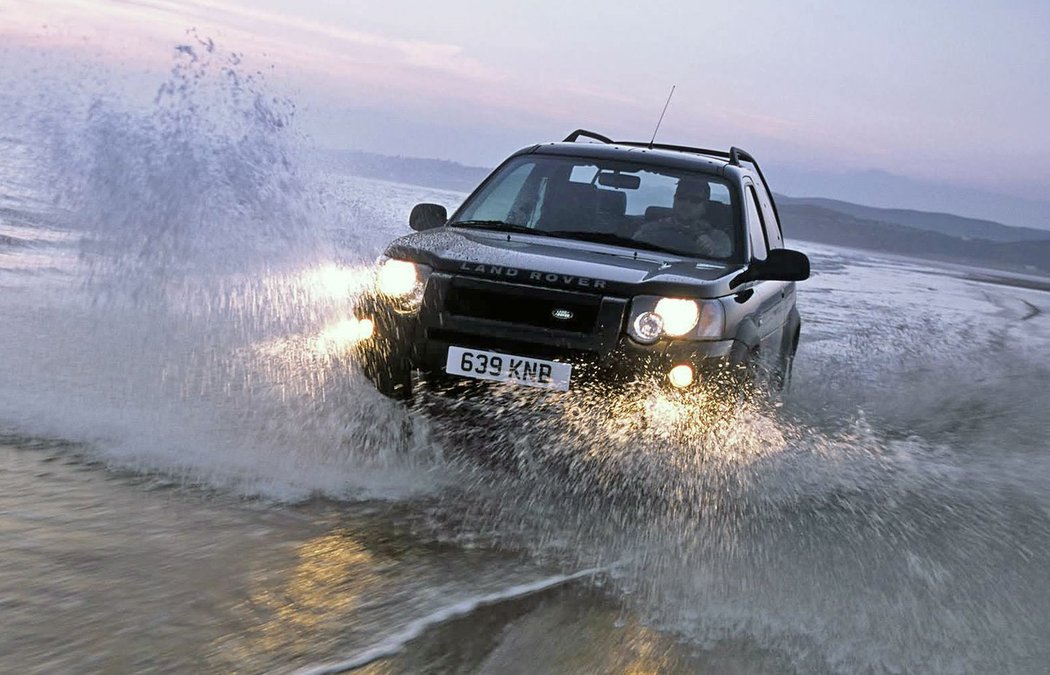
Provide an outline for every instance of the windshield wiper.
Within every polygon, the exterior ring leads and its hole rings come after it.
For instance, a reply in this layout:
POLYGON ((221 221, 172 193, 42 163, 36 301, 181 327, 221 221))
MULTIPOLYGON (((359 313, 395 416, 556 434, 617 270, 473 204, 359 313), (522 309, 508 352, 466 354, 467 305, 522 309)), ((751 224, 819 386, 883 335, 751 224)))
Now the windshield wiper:
POLYGON ((557 230, 553 231, 546 231, 498 220, 464 220, 447 223, 451 226, 456 226, 481 229, 486 229, 504 232, 514 232, 542 236, 589 241, 616 245, 630 248, 660 252, 676 255, 688 255, 683 252, 642 241, 610 233, 587 231, 557 230))
POLYGON ((586 231, 557 230, 545 232, 547 236, 611 244, 631 248, 648 250, 667 253, 675 255, 686 255, 679 251, 643 241, 610 233, 586 231))
POLYGON ((450 226, 456 226, 481 229, 487 229, 505 232, 514 232, 544 236, 548 235, 549 233, 525 226, 498 220, 464 220, 447 223, 450 226))

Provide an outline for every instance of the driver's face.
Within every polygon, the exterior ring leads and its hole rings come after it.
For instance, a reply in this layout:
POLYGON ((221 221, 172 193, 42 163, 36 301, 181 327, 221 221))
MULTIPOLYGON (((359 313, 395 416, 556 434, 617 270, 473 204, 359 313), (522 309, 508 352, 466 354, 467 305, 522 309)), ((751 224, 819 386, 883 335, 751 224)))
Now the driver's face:
POLYGON ((702 218, 706 212, 708 197, 698 192, 676 194, 673 206, 673 212, 676 217, 683 220, 692 220, 702 218))

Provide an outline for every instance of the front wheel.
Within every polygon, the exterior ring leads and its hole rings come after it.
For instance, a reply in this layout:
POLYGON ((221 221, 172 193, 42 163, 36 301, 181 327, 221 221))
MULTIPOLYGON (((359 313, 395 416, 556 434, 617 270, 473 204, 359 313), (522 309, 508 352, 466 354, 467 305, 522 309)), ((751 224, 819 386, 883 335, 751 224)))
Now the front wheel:
POLYGON ((374 301, 366 305, 366 315, 372 316, 375 323, 374 335, 359 347, 358 358, 363 373, 381 394, 394 400, 410 400, 413 394, 412 379, 413 368, 410 356, 410 333, 394 314, 374 301))
POLYGON ((782 395, 789 393, 792 381, 793 366, 798 346, 798 332, 797 329, 788 347, 781 355, 772 374, 771 383, 771 392, 782 395))
POLYGON ((777 400, 786 393, 790 385, 793 364, 794 350, 771 359, 757 347, 745 351, 734 359, 734 377, 731 381, 735 386, 736 392, 743 398, 749 399, 755 397, 777 400))

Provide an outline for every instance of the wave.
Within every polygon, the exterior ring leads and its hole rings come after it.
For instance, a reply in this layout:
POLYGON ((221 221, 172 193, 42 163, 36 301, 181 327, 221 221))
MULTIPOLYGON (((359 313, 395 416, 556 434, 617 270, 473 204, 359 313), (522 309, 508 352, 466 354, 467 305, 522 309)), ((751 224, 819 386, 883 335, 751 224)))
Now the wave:
POLYGON ((361 668, 376 661, 396 655, 410 642, 423 635, 428 629, 445 622, 465 616, 483 607, 522 598, 549 590, 583 578, 591 577, 606 570, 599 568, 592 568, 565 575, 557 575, 532 582, 513 586, 502 590, 461 600, 413 621, 396 633, 386 638, 376 645, 345 660, 309 666, 295 671, 296 675, 328 675, 361 668))

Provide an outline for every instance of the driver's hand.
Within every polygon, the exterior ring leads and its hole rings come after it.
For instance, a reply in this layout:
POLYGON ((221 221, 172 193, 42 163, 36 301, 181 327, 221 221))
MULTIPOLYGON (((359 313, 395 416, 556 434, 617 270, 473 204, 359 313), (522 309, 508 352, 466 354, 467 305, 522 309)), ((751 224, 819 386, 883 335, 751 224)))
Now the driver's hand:
POLYGON ((728 257, 731 253, 732 244, 727 235, 720 232, 712 232, 708 231, 700 234, 697 238, 697 242, 704 251, 711 255, 718 257, 728 257))

